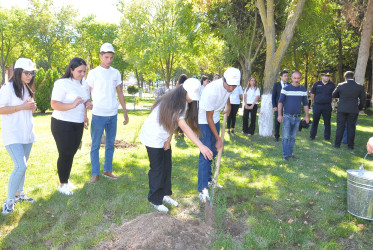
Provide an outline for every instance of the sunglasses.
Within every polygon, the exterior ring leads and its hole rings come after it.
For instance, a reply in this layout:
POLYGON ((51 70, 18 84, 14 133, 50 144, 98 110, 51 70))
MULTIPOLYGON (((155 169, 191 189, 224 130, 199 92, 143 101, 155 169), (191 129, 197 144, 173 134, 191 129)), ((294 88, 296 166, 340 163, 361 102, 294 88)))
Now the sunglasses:
POLYGON ((27 77, 31 76, 35 76, 35 72, 31 71, 32 72, 26 71, 21 72, 24 73, 27 77))

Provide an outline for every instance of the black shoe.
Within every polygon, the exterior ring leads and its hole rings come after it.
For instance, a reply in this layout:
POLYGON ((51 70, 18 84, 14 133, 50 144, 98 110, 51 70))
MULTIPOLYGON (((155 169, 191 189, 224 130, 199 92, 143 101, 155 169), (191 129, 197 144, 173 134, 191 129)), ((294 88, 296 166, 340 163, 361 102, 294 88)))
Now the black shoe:
POLYGON ((310 137, 310 140, 315 140, 315 137, 310 137))
POLYGON ((232 132, 228 129, 227 133, 230 135, 231 133, 232 132))
POLYGON ((234 130, 232 128, 231 132, 232 136, 234 134, 234 130))
POLYGON ((289 161, 289 157, 283 157, 283 161, 289 161))
POLYGON ((340 145, 334 145, 335 148, 340 148, 340 145))
POLYGON ((275 137, 275 141, 278 142, 279 141, 279 137, 275 137))

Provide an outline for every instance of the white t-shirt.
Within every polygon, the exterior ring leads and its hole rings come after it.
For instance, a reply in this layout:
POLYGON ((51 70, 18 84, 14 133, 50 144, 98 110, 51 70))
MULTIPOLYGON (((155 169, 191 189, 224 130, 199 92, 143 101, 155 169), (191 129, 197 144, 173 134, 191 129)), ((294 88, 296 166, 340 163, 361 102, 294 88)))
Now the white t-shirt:
MULTIPOLYGON (((159 124, 159 109, 160 105, 158 104, 153 110, 145 121, 142 127, 139 139, 146 146, 154 148, 163 148, 165 143, 171 134, 166 130, 165 131, 164 127, 159 124)), ((181 115, 180 114, 179 120, 184 119, 185 115, 185 113, 181 115)))
MULTIPOLYGON (((85 103, 89 98, 89 88, 87 83, 83 78, 82 82, 71 78, 64 78, 62 79, 58 79, 54 84, 52 93, 51 100, 58 101, 63 103, 70 104, 74 102, 77 97, 81 97, 85 103)), ((56 119, 69 122, 82 123, 84 122, 84 118, 85 106, 83 102, 76 107, 72 109, 65 111, 54 110, 51 116, 56 119)))
MULTIPOLYGON (((4 146, 12 144, 27 144, 35 142, 34 126, 33 122, 32 111, 30 110, 21 110, 11 114, 5 114, 1 115, 2 125, 2 134, 4 146)), ((12 106, 22 105, 27 99, 32 99, 25 85, 24 88, 24 95, 22 100, 16 96, 14 90, 13 86, 13 82, 9 82, 8 84, 4 85, 0 88, 0 108, 12 106)))
POLYGON ((230 103, 233 104, 240 104, 241 101, 240 96, 241 95, 243 94, 243 90, 241 86, 242 85, 240 85, 236 87, 232 92, 230 96, 230 103))
POLYGON ((231 93, 227 91, 224 87, 222 77, 221 79, 216 80, 205 86, 203 91, 199 102, 199 106, 198 123, 201 124, 208 124, 206 115, 206 111, 214 111, 213 118, 214 123, 217 123, 220 119, 220 111, 224 108, 231 93))
MULTIPOLYGON (((257 86, 256 90, 255 88, 250 88, 246 89, 246 100, 248 105, 250 104, 254 104, 254 102, 256 97, 259 96, 260 96, 260 90, 257 86)), ((255 103, 256 104, 258 104, 258 102, 255 103)))
POLYGON ((92 114, 99 116, 113 116, 117 114, 118 110, 118 102, 116 96, 116 87, 122 83, 120 74, 118 70, 114 68, 110 67, 106 69, 100 66, 99 66, 89 72, 86 80, 91 88, 91 92, 93 104, 92 114))

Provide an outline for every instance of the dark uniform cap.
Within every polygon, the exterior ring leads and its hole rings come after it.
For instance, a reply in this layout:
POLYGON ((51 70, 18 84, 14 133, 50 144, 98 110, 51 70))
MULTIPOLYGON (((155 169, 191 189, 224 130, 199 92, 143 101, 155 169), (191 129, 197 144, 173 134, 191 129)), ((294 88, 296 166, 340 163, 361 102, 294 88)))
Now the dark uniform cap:
POLYGON ((321 70, 321 75, 324 76, 329 76, 330 77, 331 76, 330 71, 331 70, 323 70, 322 72, 321 70))

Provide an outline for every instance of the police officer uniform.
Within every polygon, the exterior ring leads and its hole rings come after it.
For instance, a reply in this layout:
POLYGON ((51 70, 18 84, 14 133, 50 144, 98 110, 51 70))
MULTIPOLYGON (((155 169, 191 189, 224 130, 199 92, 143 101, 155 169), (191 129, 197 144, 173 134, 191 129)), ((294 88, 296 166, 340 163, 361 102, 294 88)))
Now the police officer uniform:
MULTIPOLYGON (((324 139, 329 141, 331 134, 331 123, 332 105, 331 107, 332 99, 332 94, 335 88, 335 84, 329 81, 325 84, 321 81, 317 81, 312 88, 310 93, 314 95, 313 116, 313 120, 312 127, 310 133, 310 140, 314 140, 316 136, 319 122, 321 115, 322 115, 324 122, 324 139)), ((321 76, 330 76, 330 73, 327 69, 321 72, 321 76)))

